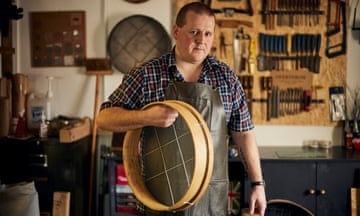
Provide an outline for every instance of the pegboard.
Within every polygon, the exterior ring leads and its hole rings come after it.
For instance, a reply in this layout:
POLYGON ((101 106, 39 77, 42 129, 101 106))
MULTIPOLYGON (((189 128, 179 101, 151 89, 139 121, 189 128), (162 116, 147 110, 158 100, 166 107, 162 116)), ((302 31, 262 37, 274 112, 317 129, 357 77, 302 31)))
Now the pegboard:
MULTIPOLYGON (((347 29, 342 25, 343 21, 339 13, 337 5, 340 1, 334 0, 324 0, 314 1, 306 0, 298 1, 299 5, 294 7, 293 1, 279 0, 256 1, 242 0, 212 0, 214 1, 202 1, 207 4, 216 12, 216 24, 214 44, 211 55, 228 64, 238 75, 246 93, 252 117, 254 123, 260 125, 310 125, 325 126, 329 125, 336 126, 339 122, 331 121, 329 105, 329 88, 335 86, 346 87, 346 72, 347 68, 346 41, 344 47, 334 45, 343 44, 344 33, 347 29), (330 37, 327 37, 329 30, 333 31, 330 37), (234 51, 234 43, 238 51, 234 51), (267 6, 261 3, 267 1, 267 6), (315 5, 309 2, 320 3, 315 5)), ((178 11, 184 4, 195 1, 189 0, 173 0, 172 5, 178 11)), ((348 15, 348 3, 346 2, 345 10, 348 15)))
POLYGON ((30 30, 31 34, 31 62, 33 67, 67 66, 83 66, 86 58, 86 48, 85 15, 85 11, 51 11, 47 12, 30 12, 31 20, 30 30))

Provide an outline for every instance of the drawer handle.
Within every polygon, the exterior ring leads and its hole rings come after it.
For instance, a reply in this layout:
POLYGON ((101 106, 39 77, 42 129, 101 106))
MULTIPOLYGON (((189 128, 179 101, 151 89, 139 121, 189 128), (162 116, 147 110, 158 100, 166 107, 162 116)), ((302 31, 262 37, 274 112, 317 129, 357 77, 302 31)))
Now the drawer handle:
POLYGON ((48 156, 45 154, 31 154, 30 156, 29 154, 30 160, 29 166, 42 167, 48 167, 48 156))
POLYGON ((315 195, 316 191, 313 189, 309 189, 308 194, 313 195, 315 195))
POLYGON ((326 194, 326 190, 325 189, 321 189, 319 192, 320 195, 325 195, 326 194))

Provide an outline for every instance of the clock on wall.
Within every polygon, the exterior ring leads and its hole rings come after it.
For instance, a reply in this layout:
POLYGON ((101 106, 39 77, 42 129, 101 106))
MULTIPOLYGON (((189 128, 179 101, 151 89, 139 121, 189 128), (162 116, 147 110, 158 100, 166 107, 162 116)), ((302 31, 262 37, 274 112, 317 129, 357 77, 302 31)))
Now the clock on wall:
POLYGON ((107 43, 107 51, 113 67, 115 67, 119 72, 126 73, 132 68, 145 62, 151 59, 159 56, 170 50, 171 46, 171 40, 169 35, 160 23, 153 18, 143 15, 132 15, 122 20, 114 26, 109 35, 107 43))

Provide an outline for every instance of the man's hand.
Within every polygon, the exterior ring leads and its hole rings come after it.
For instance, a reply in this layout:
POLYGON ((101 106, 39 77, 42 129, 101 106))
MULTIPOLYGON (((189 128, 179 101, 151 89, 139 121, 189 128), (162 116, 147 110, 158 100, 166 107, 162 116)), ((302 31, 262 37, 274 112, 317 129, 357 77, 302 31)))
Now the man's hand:
POLYGON ((179 115, 177 111, 165 105, 152 105, 144 110, 143 112, 147 122, 149 122, 149 125, 157 127, 161 127, 165 128, 171 126, 175 121, 178 116, 179 115))
POLYGON ((265 188, 262 186, 257 186, 253 187, 250 195, 249 206, 250 214, 254 214, 256 212, 260 214, 260 216, 264 216, 267 203, 265 195, 265 188))

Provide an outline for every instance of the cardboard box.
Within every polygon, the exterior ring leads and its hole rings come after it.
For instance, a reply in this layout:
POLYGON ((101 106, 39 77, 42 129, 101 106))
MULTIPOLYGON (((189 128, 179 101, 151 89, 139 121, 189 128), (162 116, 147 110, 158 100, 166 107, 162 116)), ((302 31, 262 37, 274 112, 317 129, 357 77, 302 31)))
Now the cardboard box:
POLYGON ((89 135, 90 133, 91 135, 91 121, 89 117, 84 117, 86 118, 81 119, 81 121, 74 124, 66 127, 62 129, 61 128, 59 132, 60 142, 63 143, 68 143, 76 141, 89 135))
POLYGON ((55 216, 69 216, 70 214, 70 192, 54 192, 53 197, 53 206, 52 215, 55 216))

